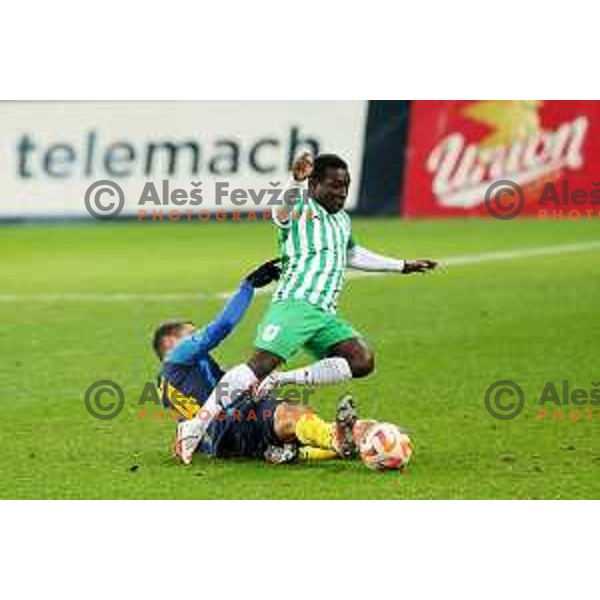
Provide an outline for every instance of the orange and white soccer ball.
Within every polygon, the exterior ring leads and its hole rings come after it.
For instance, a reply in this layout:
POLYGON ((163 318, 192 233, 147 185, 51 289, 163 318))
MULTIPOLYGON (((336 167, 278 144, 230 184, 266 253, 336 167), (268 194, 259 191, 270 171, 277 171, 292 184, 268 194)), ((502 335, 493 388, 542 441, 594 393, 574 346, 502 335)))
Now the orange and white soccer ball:
POLYGON ((359 445, 360 455, 365 465, 373 470, 403 469, 410 461, 413 451, 413 446, 410 437, 404 433, 395 425, 390 423, 376 423, 366 431, 359 445))

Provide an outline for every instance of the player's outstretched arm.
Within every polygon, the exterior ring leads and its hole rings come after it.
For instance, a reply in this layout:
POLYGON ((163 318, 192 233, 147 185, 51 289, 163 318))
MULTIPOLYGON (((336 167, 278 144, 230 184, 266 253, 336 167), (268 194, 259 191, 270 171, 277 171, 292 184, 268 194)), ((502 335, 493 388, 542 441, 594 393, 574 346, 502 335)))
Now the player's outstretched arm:
POLYGON ((236 293, 227 303, 217 318, 204 329, 204 343, 206 351, 214 348, 226 338, 242 319, 253 298, 255 289, 261 288, 278 279, 281 272, 279 265, 280 259, 274 259, 264 263, 245 277, 236 293))
POLYGON ((370 251, 363 247, 354 244, 348 251, 348 266, 358 270, 374 272, 396 272, 405 274, 416 273, 421 273, 435 269, 439 263, 430 259, 404 260, 383 256, 370 251))
POLYGON ((165 360, 170 363, 185 365, 192 364, 199 355, 204 355, 222 342, 235 327, 243 317, 253 298, 254 288, 249 281, 245 279, 237 291, 229 300, 219 315, 205 327, 196 331, 182 340, 168 355, 165 360))
POLYGON ((191 364, 199 354, 204 354, 217 346, 226 338, 242 319, 253 298, 255 289, 266 286, 270 282, 279 278, 280 270, 278 265, 279 259, 275 259, 263 264, 248 275, 242 282, 238 290, 229 300, 219 315, 204 328, 183 339, 173 350, 169 355, 168 362, 182 364, 191 364))

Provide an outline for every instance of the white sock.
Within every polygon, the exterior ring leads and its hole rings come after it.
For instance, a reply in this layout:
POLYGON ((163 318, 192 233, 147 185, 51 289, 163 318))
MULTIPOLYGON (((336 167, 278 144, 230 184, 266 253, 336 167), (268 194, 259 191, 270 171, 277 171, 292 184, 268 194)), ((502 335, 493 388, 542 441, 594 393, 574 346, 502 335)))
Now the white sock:
POLYGON ((347 360, 341 357, 333 357, 323 359, 306 367, 290 371, 282 372, 277 374, 277 381, 282 384, 311 385, 330 385, 346 381, 352 378, 352 373, 347 360))
POLYGON ((218 411, 221 407, 226 408, 245 391, 258 382, 257 377, 247 364, 241 364, 229 370, 221 379, 197 415, 201 420, 205 420, 207 413, 202 411, 209 411, 211 415, 218 411))

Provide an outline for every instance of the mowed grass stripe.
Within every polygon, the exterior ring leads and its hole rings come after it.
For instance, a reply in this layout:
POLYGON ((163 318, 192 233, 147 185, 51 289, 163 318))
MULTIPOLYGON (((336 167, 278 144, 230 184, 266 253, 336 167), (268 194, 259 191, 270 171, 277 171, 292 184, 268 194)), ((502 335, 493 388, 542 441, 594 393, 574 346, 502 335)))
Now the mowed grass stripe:
MULTIPOLYGON (((52 293, 30 294, 0 293, 0 302, 16 303, 21 302, 55 302, 59 301, 88 302, 146 302, 150 301, 167 302, 227 299, 235 292, 229 291, 212 293, 126 293, 52 293)), ((600 249, 600 240, 580 243, 551 245, 505 251, 483 253, 450 257, 441 260, 442 266, 448 266, 455 267, 499 261, 505 261, 576 253, 600 249)), ((390 273, 378 273, 354 271, 350 271, 347 276, 351 278, 374 277, 388 275, 390 273)), ((271 288, 264 288, 256 291, 263 294, 272 292, 271 288)))

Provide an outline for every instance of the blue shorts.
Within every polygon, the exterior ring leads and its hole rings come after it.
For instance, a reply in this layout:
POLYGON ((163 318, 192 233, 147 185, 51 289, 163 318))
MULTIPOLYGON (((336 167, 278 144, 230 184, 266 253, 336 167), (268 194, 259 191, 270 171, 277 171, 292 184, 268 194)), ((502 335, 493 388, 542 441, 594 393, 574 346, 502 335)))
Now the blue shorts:
POLYGON ((262 458, 267 447, 272 444, 280 445, 274 431, 275 413, 279 403, 271 398, 258 402, 246 397, 241 399, 225 410, 212 421, 199 447, 199 451, 223 458, 236 457, 262 458))

